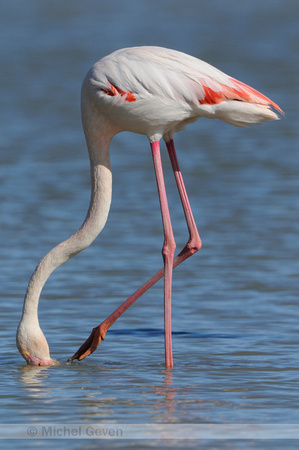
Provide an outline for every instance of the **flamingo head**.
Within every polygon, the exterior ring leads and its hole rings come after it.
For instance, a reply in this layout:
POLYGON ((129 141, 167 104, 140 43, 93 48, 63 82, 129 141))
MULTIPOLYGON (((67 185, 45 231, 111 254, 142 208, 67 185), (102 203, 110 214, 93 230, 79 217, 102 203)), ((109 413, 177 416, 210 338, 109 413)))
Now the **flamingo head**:
POLYGON ((58 361, 50 357, 49 348, 47 341, 43 333, 38 324, 35 326, 29 325, 31 326, 26 326, 26 322, 21 321, 17 332, 17 336, 16 340, 18 349, 23 358, 25 359, 28 365, 44 366, 48 366, 59 365, 58 361))

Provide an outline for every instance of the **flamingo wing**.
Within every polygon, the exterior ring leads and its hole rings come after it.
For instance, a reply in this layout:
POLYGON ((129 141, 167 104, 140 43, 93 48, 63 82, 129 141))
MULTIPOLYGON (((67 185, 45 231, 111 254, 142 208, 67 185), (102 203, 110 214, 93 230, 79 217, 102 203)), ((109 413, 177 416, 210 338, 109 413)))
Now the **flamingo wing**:
POLYGON ((204 61, 178 51, 156 47, 135 47, 119 50, 104 58, 95 64, 96 72, 100 75, 103 92, 113 95, 125 96, 125 100, 130 102, 152 96, 163 99, 183 101, 192 105, 213 105, 221 103, 227 100, 237 100, 271 107, 282 113, 278 105, 262 94, 249 86, 227 75, 204 61))

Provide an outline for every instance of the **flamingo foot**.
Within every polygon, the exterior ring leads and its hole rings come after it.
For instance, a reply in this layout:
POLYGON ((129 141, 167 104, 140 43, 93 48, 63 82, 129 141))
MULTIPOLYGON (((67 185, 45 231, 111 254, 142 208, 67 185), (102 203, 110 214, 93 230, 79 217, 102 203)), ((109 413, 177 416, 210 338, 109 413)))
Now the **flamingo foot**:
POLYGON ((105 336, 107 330, 104 330, 102 324, 93 329, 90 335, 80 348, 78 350, 72 357, 68 359, 68 362, 70 362, 74 360, 74 359, 78 359, 80 361, 91 354, 95 351, 102 340, 104 340, 105 336))

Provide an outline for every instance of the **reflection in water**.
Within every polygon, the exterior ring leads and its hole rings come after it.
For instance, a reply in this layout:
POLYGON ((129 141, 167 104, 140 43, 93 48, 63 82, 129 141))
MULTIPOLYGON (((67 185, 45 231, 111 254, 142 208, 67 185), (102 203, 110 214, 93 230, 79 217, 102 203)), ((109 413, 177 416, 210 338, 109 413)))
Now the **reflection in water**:
POLYGON ((44 389, 45 381, 49 377, 48 371, 49 367, 33 366, 29 365, 25 365, 20 368, 21 374, 19 380, 23 386, 23 387, 27 389, 29 397, 46 397, 48 392, 44 389))
POLYGON ((178 389, 172 387, 173 381, 173 376, 170 370, 164 370, 160 372, 163 374, 163 385, 156 387, 151 388, 157 397, 156 402, 153 408, 160 411, 159 416, 162 422, 171 422, 175 421, 175 417, 173 414, 175 413, 177 404, 175 398, 178 394, 178 389))

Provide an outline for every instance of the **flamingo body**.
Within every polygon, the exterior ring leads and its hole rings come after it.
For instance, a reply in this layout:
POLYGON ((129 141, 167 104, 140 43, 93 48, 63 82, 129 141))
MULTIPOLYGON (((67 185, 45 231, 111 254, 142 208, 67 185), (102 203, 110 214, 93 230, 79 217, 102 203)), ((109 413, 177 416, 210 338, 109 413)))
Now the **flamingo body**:
POLYGON ((278 119, 282 109, 268 98, 254 89, 220 71, 207 63, 180 52, 158 47, 134 47, 116 51, 97 62, 86 75, 82 87, 82 121, 89 153, 91 170, 91 198, 87 215, 80 229, 68 239, 52 249, 38 264, 30 280, 25 297, 22 317, 17 334, 17 347, 28 364, 47 365, 57 364, 56 360, 51 359, 47 342, 40 328, 38 318, 38 306, 40 294, 45 282, 54 270, 70 258, 90 245, 103 228, 108 216, 111 200, 112 183, 109 152, 110 141, 114 135, 124 130, 146 135, 150 141, 160 203, 164 234, 164 242, 162 250, 164 266, 132 295, 100 325, 94 328, 90 336, 70 360, 84 358, 92 353, 104 338, 108 329, 123 312, 157 281, 164 276, 165 352, 166 367, 172 368, 171 319, 171 285, 173 268, 200 249, 201 241, 193 217, 174 148, 173 138, 176 133, 201 117, 216 118, 236 126, 247 126, 278 119), (189 232, 189 238, 183 250, 174 258, 175 242, 172 230, 164 182, 159 144, 161 138, 165 139, 189 232))
POLYGON ((229 76, 205 62, 181 52, 157 47, 137 47, 119 50, 102 59, 94 65, 85 78, 84 85, 93 92, 98 101, 98 106, 103 109, 106 118, 120 131, 129 131, 147 135, 152 143, 162 137, 171 138, 188 123, 196 120, 201 117, 217 118, 236 126, 246 126, 278 118, 272 108, 276 109, 281 112, 280 108, 272 101, 252 88, 229 76))

